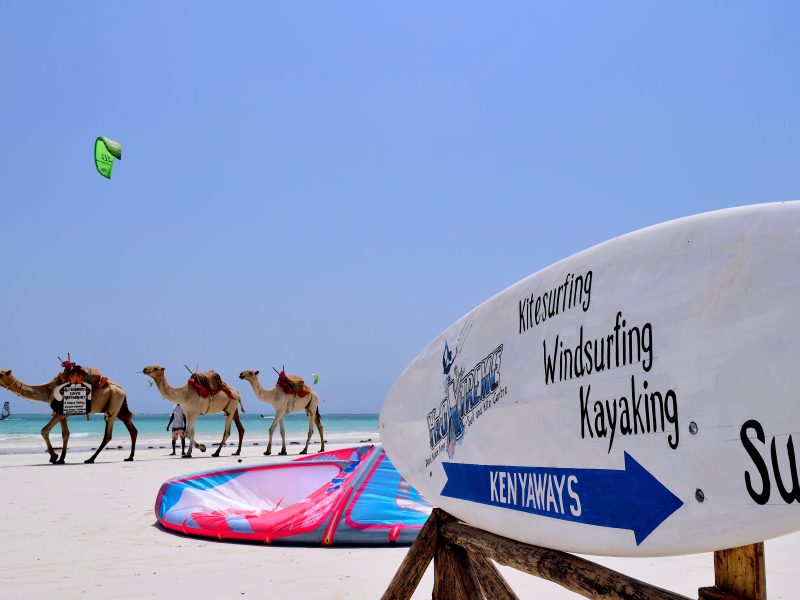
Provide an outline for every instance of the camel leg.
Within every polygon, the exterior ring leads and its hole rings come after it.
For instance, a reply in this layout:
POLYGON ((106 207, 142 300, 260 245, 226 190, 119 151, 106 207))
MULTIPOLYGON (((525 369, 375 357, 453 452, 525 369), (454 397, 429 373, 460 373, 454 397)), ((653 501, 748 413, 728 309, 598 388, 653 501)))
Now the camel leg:
POLYGON ((188 451, 181 454, 182 458, 191 458, 193 449, 196 444, 194 440, 194 422, 197 416, 193 415, 185 414, 186 428, 185 435, 189 438, 188 451))
POLYGON ((308 417, 308 432, 306 444, 302 451, 298 454, 306 454, 308 450, 309 443, 313 434, 313 417, 309 412, 308 417))
MULTIPOLYGON (((279 420, 277 416, 276 417, 269 428, 269 436, 268 445, 264 455, 270 455, 271 453, 273 437, 274 431, 277 425, 279 420)), ((281 425, 282 423, 282 416, 281 418, 281 425)))
POLYGON ((321 442, 321 447, 319 452, 324 452, 325 448, 325 442, 324 438, 323 427, 320 415, 318 409, 315 412, 315 418, 317 429, 319 433, 321 442))
POLYGON ((67 418, 65 417, 61 419, 62 437, 62 448, 61 453, 58 459, 54 464, 64 464, 66 455, 68 442, 70 434, 69 431, 67 418))
POLYGON ((189 424, 189 420, 187 416, 186 430, 185 434, 189 439, 188 449, 186 452, 181 454, 181 458, 192 458, 192 451, 196 444, 194 440, 194 423, 189 424))
POLYGON ((225 426, 223 436, 221 441, 216 451, 212 455, 212 457, 219 457, 221 450, 225 444, 230 434, 232 418, 232 415, 226 414, 225 426))
POLYGON ((193 418, 187 418, 187 434, 189 437, 191 442, 189 445, 189 449, 184 458, 191 458, 192 452, 193 447, 197 447, 202 452, 206 452, 206 446, 195 441, 195 422, 197 417, 195 414, 193 418))
POLYGON ((287 454, 285 438, 285 431, 283 419, 282 417, 279 423, 279 424, 282 441, 282 449, 279 455, 285 455, 287 454))
MULTIPOLYGON (((49 462, 56 463, 57 459, 57 456, 51 444, 49 437, 49 433, 56 423, 63 421, 64 417, 62 415, 54 414, 51 419, 41 430, 41 434, 46 443, 48 453, 50 454, 49 462)), ((63 434, 64 426, 62 422, 62 436, 63 434)))
MULTIPOLYGON (((195 442, 194 442, 196 446, 201 452, 205 453, 206 451, 206 445, 201 443, 195 442)), ((192 436, 194 436, 194 425, 193 423, 192 430, 192 436)))
POLYGON ((243 425, 240 418, 238 410, 236 410, 233 416, 233 420, 238 432, 239 442, 237 451, 232 454, 234 456, 240 455, 243 441, 244 429, 243 425))
POLYGON ((96 451, 90 458, 84 461, 85 464, 92 464, 101 451, 102 451, 112 438, 114 419, 116 418, 105 415, 105 426, 103 439, 96 451))
POLYGON ((131 440, 131 452, 128 458, 124 459, 127 462, 134 460, 134 456, 136 443, 138 432, 132 421, 132 415, 125 417, 120 417, 120 419, 125 426, 129 432, 131 440))

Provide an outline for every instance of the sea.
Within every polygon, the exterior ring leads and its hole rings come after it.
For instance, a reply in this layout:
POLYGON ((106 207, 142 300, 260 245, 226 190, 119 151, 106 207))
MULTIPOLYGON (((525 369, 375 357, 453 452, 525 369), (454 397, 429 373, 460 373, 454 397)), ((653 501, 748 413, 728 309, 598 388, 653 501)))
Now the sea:
MULTIPOLYGON (((49 420, 50 414, 14 414, 0 422, 0 454, 15 454, 45 452, 45 445, 40 432, 49 420)), ((322 414, 325 442, 350 444, 369 443, 379 443, 378 414, 322 414)), ((134 423, 138 431, 137 448, 171 448, 171 431, 166 430, 170 414, 135 414, 134 423)), ((102 440, 104 428, 104 417, 100 414, 93 414, 88 422, 85 417, 73 416, 69 418, 70 439, 68 449, 72 451, 88 451, 97 447, 102 440)), ((245 430, 243 448, 256 445, 266 446, 268 439, 268 430, 273 420, 272 414, 247 414, 240 414, 245 430)), ((224 418, 222 414, 200 416, 196 422, 195 437, 198 442, 210 445, 219 443, 224 427, 224 418)), ((284 416, 287 446, 306 443, 308 420, 303 412, 284 416)), ((111 442, 106 449, 130 449, 130 439, 127 429, 120 421, 116 419, 111 442)), ((54 447, 61 447, 61 428, 57 425, 50 431, 50 439, 54 447)), ((273 452, 280 451, 280 427, 276 427, 273 439, 273 452)), ((233 423, 227 445, 238 445, 238 434, 233 423)), ((315 426, 311 443, 319 443, 319 435, 315 426)))

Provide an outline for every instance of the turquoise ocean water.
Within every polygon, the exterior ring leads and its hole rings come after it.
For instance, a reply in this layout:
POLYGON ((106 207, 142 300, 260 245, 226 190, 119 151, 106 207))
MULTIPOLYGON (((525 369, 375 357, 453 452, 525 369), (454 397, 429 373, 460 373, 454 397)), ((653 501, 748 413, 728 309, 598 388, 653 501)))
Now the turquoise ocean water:
MULTIPOLYGON (((0 454, 44 452, 45 447, 40 431, 50 418, 49 414, 13 414, 10 418, 0 421, 0 454)), ((354 444, 368 440, 372 443, 379 443, 378 414, 322 414, 325 438, 328 442, 354 444)), ((137 448, 171 446, 171 434, 165 430, 169 419, 169 414, 137 414, 133 421, 138 430, 137 448)), ((84 417, 72 416, 69 420, 70 437, 68 449, 77 451, 88 450, 98 445, 102 439, 104 424, 103 415, 93 415, 88 423, 84 417)), ((264 447, 268 439, 268 429, 272 422, 272 415, 242 414, 242 421, 245 428, 244 447, 251 446, 256 442, 264 447)), ((196 440, 206 444, 219 443, 224 425, 223 415, 205 415, 198 419, 196 427, 196 440)), ((284 418, 287 446, 291 442, 305 443, 308 423, 305 413, 295 413, 284 418)), ((117 420, 109 448, 115 448, 120 445, 129 449, 130 438, 125 426, 117 420)), ((61 427, 56 425, 51 432, 51 443, 55 446, 61 446, 61 427)), ((238 443, 238 436, 234 424, 228 442, 238 443)), ((280 430, 276 427, 273 444, 280 444, 280 430)), ((311 443, 320 441, 315 427, 311 443)))

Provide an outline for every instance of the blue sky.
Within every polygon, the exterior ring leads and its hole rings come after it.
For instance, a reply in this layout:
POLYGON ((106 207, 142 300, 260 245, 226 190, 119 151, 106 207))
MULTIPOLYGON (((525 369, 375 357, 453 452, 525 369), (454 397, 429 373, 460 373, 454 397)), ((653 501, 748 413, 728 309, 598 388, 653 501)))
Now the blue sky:
MULTIPOLYGON (((185 382, 184 364, 217 370, 232 383, 242 369, 259 369, 269 377, 272 365, 309 376, 319 372, 323 412, 377 412, 394 379, 430 340, 469 309, 521 278, 600 241, 661 221, 729 206, 800 198, 800 41, 797 36, 800 8, 796 3, 677 2, 537 3, 406 2, 391 6, 384 3, 14 2, 0 1, 0 254, 2 258, 0 364, 28 382, 50 379, 66 351, 124 385, 136 412, 166 412, 169 407, 136 371, 149 364, 164 364, 173 383, 185 382), (123 157, 109 182, 98 175, 92 161, 93 141, 100 134, 122 142, 123 157)), ((247 406, 255 403, 251 390, 240 385, 247 406)))

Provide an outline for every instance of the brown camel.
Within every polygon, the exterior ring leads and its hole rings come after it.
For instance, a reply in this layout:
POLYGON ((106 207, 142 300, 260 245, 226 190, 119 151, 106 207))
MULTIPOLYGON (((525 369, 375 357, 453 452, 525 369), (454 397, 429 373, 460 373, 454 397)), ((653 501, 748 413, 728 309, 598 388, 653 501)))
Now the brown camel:
POLYGON ((191 458, 192 450, 194 446, 198 447, 202 452, 206 452, 206 446, 195 441, 195 423, 198 416, 212 413, 225 412, 225 427, 222 440, 212 456, 218 457, 222 448, 230 434, 231 422, 235 422, 239 435, 239 446, 233 456, 239 455, 241 451, 244 429, 239 416, 238 407, 242 399, 236 390, 230 388, 233 398, 229 397, 222 389, 215 394, 204 398, 188 383, 180 388, 171 387, 168 383, 165 374, 165 368, 160 366, 146 366, 142 372, 153 379, 162 395, 166 400, 180 405, 186 418, 187 428, 187 434, 190 439, 189 449, 183 458, 191 458))
MULTIPOLYGON (((125 391, 117 384, 109 381, 107 386, 92 392, 91 413, 105 413, 105 427, 103 440, 95 452, 85 463, 93 463, 98 455, 106 446, 112 438, 113 425, 117 416, 129 431, 131 439, 131 453, 124 461, 133 461, 138 431, 132 423, 133 414, 128 407, 125 391)), ((39 385, 27 385, 15 378, 10 370, 0 370, 0 386, 23 398, 50 404, 54 397, 54 390, 61 382, 58 375, 49 382, 39 385)), ((54 412, 51 419, 40 432, 46 443, 51 463, 64 464, 69 436, 67 417, 54 412), (62 447, 60 456, 57 456, 49 438, 50 429, 60 422, 62 433, 62 447)))
POLYGON ((313 432, 313 425, 315 421, 321 440, 321 447, 319 452, 323 452, 325 447, 323 428, 318 407, 319 399, 316 393, 308 387, 309 393, 306 397, 301 398, 293 394, 286 394, 283 389, 277 386, 270 389, 264 389, 258 380, 259 371, 246 370, 240 373, 240 379, 249 381, 257 398, 273 406, 275 413, 275 417, 269 429, 269 438, 267 450, 263 454, 270 455, 275 426, 279 424, 282 441, 282 449, 278 454, 287 455, 283 420, 284 415, 296 411, 305 410, 308 418, 308 435, 305 447, 299 454, 306 454, 313 432))

